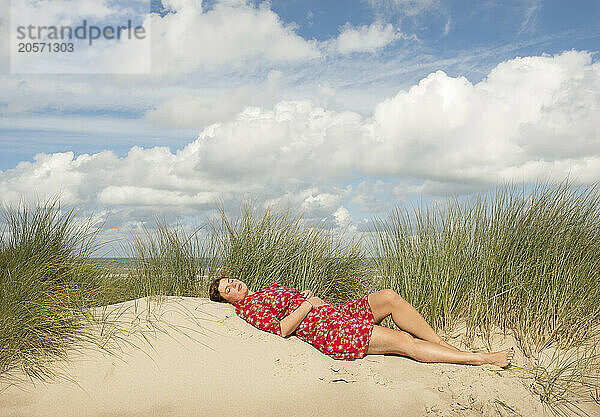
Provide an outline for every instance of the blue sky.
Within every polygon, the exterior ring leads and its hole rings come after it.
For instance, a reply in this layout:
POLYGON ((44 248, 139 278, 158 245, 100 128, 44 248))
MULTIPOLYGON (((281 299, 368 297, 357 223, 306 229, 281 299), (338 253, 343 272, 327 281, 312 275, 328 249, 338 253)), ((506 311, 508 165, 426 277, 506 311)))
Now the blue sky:
MULTIPOLYGON (((374 85, 377 89, 389 89, 391 93, 414 84, 431 72, 440 69, 452 76, 465 76, 472 82, 478 82, 499 62, 519 56, 534 56, 544 54, 555 54, 571 49, 596 52, 600 43, 600 3, 592 1, 561 2, 557 1, 487 1, 475 2, 453 1, 449 2, 381 1, 379 8, 366 1, 289 1, 271 1, 270 9, 278 15, 284 25, 294 25, 296 33, 305 39, 323 41, 337 37, 343 25, 350 24, 354 26, 368 25, 377 20, 394 25, 408 35, 416 35, 420 41, 398 41, 378 50, 376 54, 359 54, 343 59, 336 57, 325 57, 323 62, 309 63, 310 74, 290 81, 300 86, 308 82, 331 82, 343 87, 374 85), (414 14, 402 4, 415 5, 431 3, 419 13, 414 14), (355 66, 364 69, 358 74, 348 70, 346 74, 339 67, 355 66), (382 63, 386 71, 377 70, 382 63)), ((3 115, 5 119, 0 131, 0 170, 12 169, 21 160, 30 160, 37 152, 63 152, 72 149, 75 153, 96 152, 108 145, 122 156, 135 144, 145 146, 167 145, 174 149, 182 147, 194 137, 195 129, 176 129, 148 134, 105 135, 83 129, 78 132, 55 130, 49 131, 32 128, 11 129, 10 115, 3 115)), ((61 103, 51 103, 36 110, 35 114, 70 117, 76 116, 138 120, 153 103, 144 103, 134 108, 121 108, 115 103, 91 110, 84 105, 73 109, 61 109, 61 103)), ((244 74, 235 73, 218 80, 227 84, 243 84, 276 66, 257 68, 258 73, 244 74)), ((159 0, 152 0, 151 9, 156 12, 166 9, 159 0)), ((206 1, 201 4, 205 11, 212 9, 217 1, 206 1)), ((368 107, 354 109, 367 116, 370 111, 368 107)), ((255 7, 259 7, 262 2, 254 0, 255 7)), ((35 91, 31 91, 31 100, 35 100, 35 91)), ((1 105, 7 105, 8 96, 1 105)), ((6 74, 11 80, 17 77, 6 74)), ((92 74, 91 78, 103 78, 92 74)), ((200 79, 196 85, 203 86, 200 79)))
MULTIPOLYGON (((600 127, 594 116, 600 102, 600 69, 598 63, 600 3, 591 1, 562 2, 537 0, 472 2, 427 0, 297 1, 248 2, 243 0, 166 0, 147 3, 81 0, 73 20, 117 21, 132 17, 130 5, 153 12, 133 15, 151 34, 151 72, 136 74, 136 64, 143 56, 137 43, 102 44, 103 68, 117 68, 120 73, 54 74, 51 65, 38 67, 39 74, 10 73, 10 16, 0 16, 2 58, 0 65, 0 189, 4 203, 61 193, 66 203, 97 211, 99 218, 109 218, 115 230, 139 226, 156 214, 193 221, 212 212, 217 200, 235 208, 243 198, 253 197, 260 205, 277 204, 300 208, 308 218, 339 228, 364 229, 369 219, 420 199, 442 201, 449 196, 480 192, 507 181, 531 183, 544 177, 556 182, 570 175, 582 186, 600 180, 600 127)), ((43 13, 48 22, 75 11, 64 2, 66 9, 43 13)), ((69 59, 84 60, 90 51, 79 51, 69 59)), ((26 6, 31 0, 13 1, 13 21, 19 1, 26 6)), ((2 10, 9 10, 9 1, 1 0, 2 10)))

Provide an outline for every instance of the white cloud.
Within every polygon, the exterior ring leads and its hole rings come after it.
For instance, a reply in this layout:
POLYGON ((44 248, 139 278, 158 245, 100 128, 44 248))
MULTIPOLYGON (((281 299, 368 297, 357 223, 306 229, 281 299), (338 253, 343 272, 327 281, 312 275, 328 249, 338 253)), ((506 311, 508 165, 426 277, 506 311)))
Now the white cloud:
POLYGON ((33 162, 20 162, 15 169, 0 174, 0 193, 3 203, 17 204, 22 200, 29 201, 44 200, 55 195, 60 195, 61 201, 66 204, 78 204, 83 203, 81 196, 82 192, 81 187, 83 174, 77 170, 77 162, 73 160, 73 152, 65 153, 43 154, 36 155, 33 162))
POLYGON ((337 189, 333 187, 327 187, 331 188, 330 192, 324 192, 317 187, 310 187, 299 191, 289 191, 276 198, 270 199, 265 202, 265 207, 272 206, 289 208, 302 213, 305 218, 323 218, 329 216, 335 208, 341 203, 343 196, 343 190, 337 189))
MULTIPOLYGON (((507 168, 512 167, 511 172, 521 171, 528 181, 539 171, 529 171, 532 161, 548 157, 549 150, 556 149, 554 160, 562 160, 563 164, 556 164, 556 178, 567 175, 564 163, 574 168, 586 163, 583 159, 600 157, 600 142, 596 119, 600 98, 600 66, 592 63, 589 53, 567 52, 553 57, 549 56, 518 58, 502 63, 492 70, 486 79, 474 85, 462 77, 452 78, 441 72, 431 74, 417 85, 378 105, 371 125, 375 138, 381 142, 367 169, 375 175, 391 175, 403 172, 439 179, 475 179, 487 181, 506 179, 507 168)), ((580 180, 586 182, 598 177, 600 173, 591 171, 580 180)))
POLYGON ((416 37, 408 37, 398 30, 394 29, 392 24, 385 25, 380 22, 375 22, 370 25, 364 25, 356 28, 348 23, 342 27, 338 36, 330 46, 331 49, 345 55, 357 52, 374 52, 399 39, 411 39, 416 40, 416 37))
POLYGON ((447 197, 453 195, 469 194, 472 193, 485 190, 486 189, 485 184, 465 182, 440 181, 432 180, 426 180, 421 184, 419 185, 408 182, 409 181, 403 182, 393 187, 392 194, 403 201, 408 197, 416 195, 439 196, 447 197))
POLYGON ((279 81, 282 76, 281 71, 271 70, 263 84, 256 86, 249 85, 232 90, 226 93, 216 94, 206 94, 186 92, 169 99, 156 107, 146 112, 145 119, 159 126, 176 127, 194 127, 199 128, 214 123, 228 120, 250 105, 256 105, 259 100, 262 105, 270 106, 274 104, 279 81))
POLYGON ((352 237, 357 231, 359 224, 354 224, 356 223, 350 212, 343 206, 340 206, 333 214, 334 219, 334 223, 337 227, 342 233, 339 237, 343 238, 343 232, 348 232, 352 237))
POLYGON ((215 192, 200 192, 195 194, 189 195, 181 191, 173 191, 148 187, 126 186, 121 186, 111 185, 101 190, 98 194, 98 202, 107 206, 149 206, 154 207, 159 206, 170 206, 174 207, 187 206, 205 206, 208 204, 214 204, 218 201, 219 195, 215 192))
POLYGON ((195 70, 213 70, 226 66, 241 67, 255 64, 280 63, 301 61, 320 57, 316 42, 307 41, 295 33, 295 27, 283 24, 277 15, 264 4, 257 8, 245 1, 226 2, 222 1, 215 4, 213 9, 203 11, 199 1, 191 0, 168 1, 165 6, 177 11, 164 16, 154 15, 151 20, 153 56, 152 71, 154 75, 167 74, 172 76, 191 72, 195 70))
POLYGON ((181 76, 196 71, 209 71, 257 68, 274 64, 300 62, 322 56, 316 41, 308 41, 296 34, 294 25, 285 25, 266 3, 256 7, 249 1, 219 1, 210 9, 203 9, 201 0, 181 0, 163 1, 164 6, 172 12, 161 16, 155 13, 148 15, 149 7, 139 7, 150 4, 150 0, 131 0, 124 5, 112 2, 87 0, 76 1, 56 0, 41 3, 30 0, 18 0, 11 9, 13 22, 27 22, 42 26, 80 25, 83 18, 99 23, 117 25, 121 20, 144 14, 143 25, 146 35, 144 39, 123 39, 119 42, 97 41, 93 48, 76 46, 76 50, 67 58, 53 54, 32 57, 13 54, 19 72, 55 73, 70 72, 90 72, 146 73, 151 66, 152 75, 156 78, 181 76), (134 11, 128 4, 133 2, 138 3, 134 11))
POLYGON ((258 180, 279 182, 283 179, 290 181, 319 178, 338 178, 347 174, 339 168, 351 166, 356 145, 362 136, 362 118, 358 114, 350 112, 336 112, 317 107, 309 100, 302 101, 281 101, 271 111, 255 107, 246 109, 229 122, 211 126, 203 130, 197 140, 189 146, 190 151, 198 153, 202 165, 215 175, 233 178, 251 178, 258 180))
POLYGON ((62 193, 69 202, 91 207, 101 204, 120 211, 124 207, 143 211, 126 211, 128 216, 148 214, 148 210, 165 210, 171 213, 197 214, 214 207, 212 201, 219 198, 229 202, 242 195, 256 195, 264 201, 288 202, 315 217, 332 216, 344 220, 343 201, 349 201, 366 210, 385 210, 391 199, 421 192, 436 195, 470 191, 482 186, 508 180, 532 182, 542 178, 559 181, 568 176, 582 184, 600 180, 600 125, 596 118, 600 111, 600 64, 592 62, 590 53, 570 51, 559 55, 517 58, 499 64, 479 83, 473 84, 463 77, 451 77, 440 71, 431 74, 412 87, 380 103, 371 117, 366 119, 355 113, 335 111, 320 107, 309 100, 281 101, 271 108, 248 107, 228 120, 204 128, 196 140, 174 153, 167 148, 132 148, 127 156, 120 158, 110 151, 76 157, 71 153, 37 155, 33 162, 22 162, 15 168, 0 173, 0 194, 5 202, 25 196, 62 193))
POLYGON ((344 206, 340 206, 333 214, 335 219, 336 224, 340 227, 345 227, 349 225, 351 221, 352 217, 350 213, 344 206))
MULTIPOLYGON (((412 176, 437 180, 494 182, 505 178, 507 168, 520 169, 527 178, 531 179, 527 163, 556 154, 555 159, 568 160, 573 169, 582 163, 584 157, 600 157, 596 117, 600 93, 598 64, 592 64, 588 53, 567 52, 557 56, 517 58, 498 65, 487 78, 475 85, 463 77, 452 78, 440 71, 431 74, 416 85, 379 104, 372 118, 365 120, 355 113, 332 111, 317 107, 310 102, 281 102, 272 110, 248 109, 230 122, 213 126, 201 134, 198 143, 204 158, 214 165, 232 164, 229 173, 244 172, 262 178, 291 178, 317 180, 332 178, 346 178, 353 170, 372 177, 412 176)), ((554 173, 559 177, 569 174, 563 168, 554 173)))

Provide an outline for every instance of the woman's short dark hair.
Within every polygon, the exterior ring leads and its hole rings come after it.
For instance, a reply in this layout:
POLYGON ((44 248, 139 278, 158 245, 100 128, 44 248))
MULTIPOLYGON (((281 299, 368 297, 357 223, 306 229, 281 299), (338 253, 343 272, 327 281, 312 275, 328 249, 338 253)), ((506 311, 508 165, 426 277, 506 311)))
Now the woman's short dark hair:
POLYGON ((226 278, 230 278, 225 270, 222 270, 218 275, 209 285, 208 291, 210 300, 223 303, 227 303, 228 301, 224 299, 219 291, 220 280, 226 278))

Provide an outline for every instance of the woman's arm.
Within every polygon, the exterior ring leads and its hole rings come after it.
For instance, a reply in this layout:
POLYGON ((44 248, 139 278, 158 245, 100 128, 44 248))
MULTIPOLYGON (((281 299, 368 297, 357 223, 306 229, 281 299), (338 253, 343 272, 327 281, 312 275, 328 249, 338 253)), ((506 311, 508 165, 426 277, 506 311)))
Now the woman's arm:
POLYGON ((281 336, 284 337, 291 335, 302 321, 308 314, 312 308, 324 305, 324 301, 317 297, 310 297, 308 300, 303 302, 297 309, 284 319, 280 321, 281 332, 281 336))
POLYGON ((304 301, 296 310, 282 320, 280 322, 281 332, 281 336, 284 337, 291 335, 302 321, 308 314, 313 307, 313 305, 308 301, 304 301))

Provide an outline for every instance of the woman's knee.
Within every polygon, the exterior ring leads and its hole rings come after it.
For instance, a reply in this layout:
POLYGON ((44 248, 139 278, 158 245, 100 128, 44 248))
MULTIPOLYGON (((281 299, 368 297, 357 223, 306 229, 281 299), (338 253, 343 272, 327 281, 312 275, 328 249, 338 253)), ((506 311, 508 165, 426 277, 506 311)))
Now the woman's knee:
POLYGON ((370 294, 371 297, 376 299, 379 304, 390 304, 394 302, 400 297, 394 290, 390 289, 383 289, 370 294))
POLYGON ((410 333, 400 330, 394 330, 399 334, 396 336, 398 348, 398 353, 405 356, 414 357, 415 353, 416 346, 415 339, 410 333))
POLYGON ((382 295, 390 305, 395 305, 393 306, 402 305, 406 303, 407 303, 397 292, 391 289, 386 289, 382 290, 382 295))
POLYGON ((376 324, 379 324, 384 319, 404 306, 409 304, 393 290, 389 289, 385 289, 371 293, 368 297, 368 302, 372 312, 376 324))

